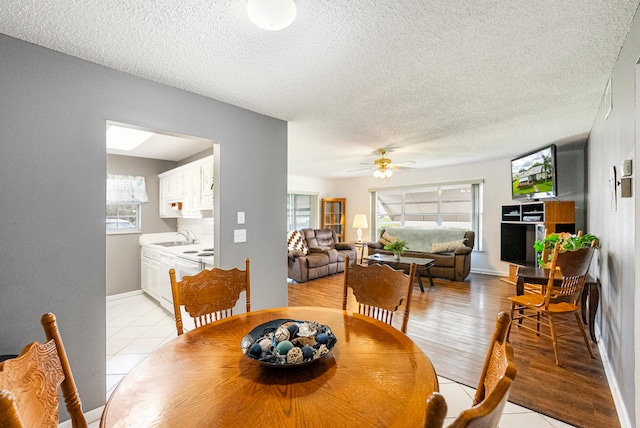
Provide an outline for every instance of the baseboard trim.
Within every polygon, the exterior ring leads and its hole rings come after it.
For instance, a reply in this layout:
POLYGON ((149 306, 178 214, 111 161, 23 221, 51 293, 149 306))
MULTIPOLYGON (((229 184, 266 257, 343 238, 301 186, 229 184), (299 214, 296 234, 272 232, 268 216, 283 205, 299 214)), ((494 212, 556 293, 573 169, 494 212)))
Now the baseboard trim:
POLYGON ((129 297, 137 295, 143 294, 143 290, 136 290, 128 292, 107 296, 106 297, 106 301, 111 301, 129 297))
POLYGON ((475 273, 489 275, 495 276, 499 276, 503 277, 504 276, 508 276, 508 272, 490 270, 482 269, 478 269, 472 268, 474 269, 470 269, 470 272, 475 273))
MULTIPOLYGON (((618 415, 621 428, 634 428, 631 422, 630 417, 622 397, 610 360, 602 340, 598 340, 598 347, 606 376, 618 415)), ((600 337, 599 329, 596 328, 596 337, 600 337)))
MULTIPOLYGON (((100 406, 100 407, 89 411, 84 413, 85 419, 88 425, 95 422, 99 422, 103 412, 104 406, 100 406)), ((66 421, 58 424, 58 428, 72 428, 72 424, 70 419, 66 421)))

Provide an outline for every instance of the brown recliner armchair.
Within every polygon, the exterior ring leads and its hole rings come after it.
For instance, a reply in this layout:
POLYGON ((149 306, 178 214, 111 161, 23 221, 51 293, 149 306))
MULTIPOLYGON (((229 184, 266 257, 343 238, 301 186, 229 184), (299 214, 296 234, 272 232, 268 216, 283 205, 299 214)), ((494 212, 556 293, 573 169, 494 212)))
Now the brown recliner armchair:
POLYGON ((289 248, 288 255, 288 278, 292 279, 300 283, 319 278, 344 271, 344 266, 345 256, 348 254, 353 266, 357 257, 357 251, 355 245, 351 243, 340 243, 334 230, 328 229, 312 229, 308 228, 299 231, 302 237, 302 249, 295 249, 289 248))

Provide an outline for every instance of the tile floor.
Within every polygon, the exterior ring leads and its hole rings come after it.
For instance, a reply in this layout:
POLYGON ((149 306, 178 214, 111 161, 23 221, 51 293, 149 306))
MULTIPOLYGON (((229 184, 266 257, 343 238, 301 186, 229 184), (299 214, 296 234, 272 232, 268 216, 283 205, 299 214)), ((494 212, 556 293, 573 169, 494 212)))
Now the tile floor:
MULTIPOLYGON (((106 303, 107 339, 107 398, 119 381, 139 362, 156 349, 176 336, 174 319, 152 299, 142 294, 115 299, 111 299, 106 303)), ((499 427, 504 428, 516 427, 521 428, 564 428, 572 426, 511 403, 507 403, 499 427)), ((445 426, 451 423, 460 412, 471 405, 475 390, 444 378, 439 378, 441 392, 444 396, 448 405, 448 415, 445 426)), ((98 428, 98 422, 91 422, 89 428, 98 428)))

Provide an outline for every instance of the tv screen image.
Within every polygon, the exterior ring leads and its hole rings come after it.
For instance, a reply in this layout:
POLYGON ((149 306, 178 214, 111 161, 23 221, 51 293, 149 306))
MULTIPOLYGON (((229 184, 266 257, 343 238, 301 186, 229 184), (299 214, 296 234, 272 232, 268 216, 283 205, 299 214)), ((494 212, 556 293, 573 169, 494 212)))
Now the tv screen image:
POLYGON ((557 196, 556 171, 556 147, 554 144, 520 156, 511 161, 512 199, 531 199, 548 198, 557 196))

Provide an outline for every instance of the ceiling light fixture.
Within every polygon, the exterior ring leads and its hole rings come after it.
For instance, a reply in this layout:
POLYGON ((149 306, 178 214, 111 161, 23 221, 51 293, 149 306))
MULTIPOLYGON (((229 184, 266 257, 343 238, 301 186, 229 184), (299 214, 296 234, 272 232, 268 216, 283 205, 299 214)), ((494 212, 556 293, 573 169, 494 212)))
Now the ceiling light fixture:
POLYGON ((379 178, 387 178, 392 176, 393 175, 393 171, 392 170, 385 167, 381 167, 378 169, 374 170, 373 175, 374 177, 379 178))
POLYGON ((294 0, 248 0, 247 5, 247 13, 252 22, 259 27, 266 30, 275 31, 283 29, 289 26, 296 19, 297 8, 294 0))

